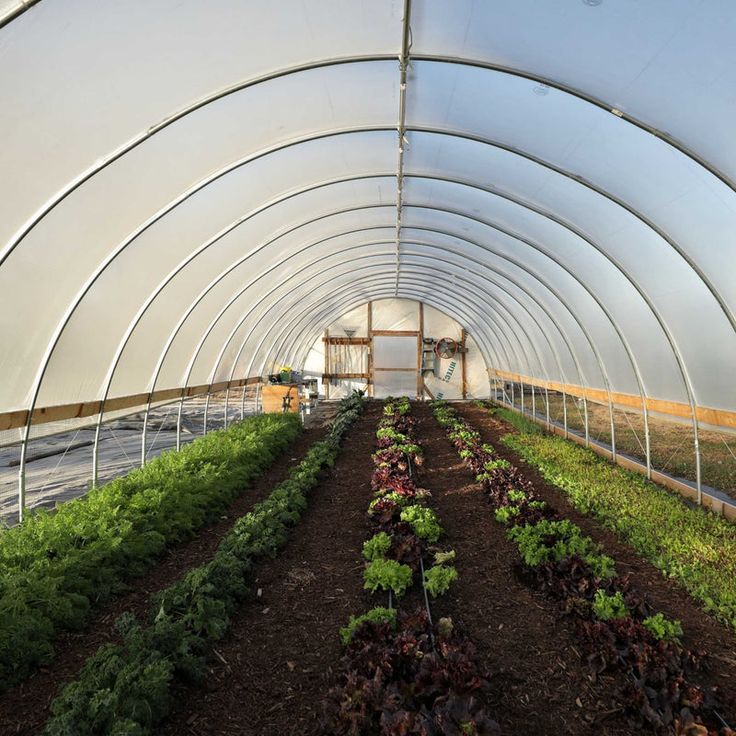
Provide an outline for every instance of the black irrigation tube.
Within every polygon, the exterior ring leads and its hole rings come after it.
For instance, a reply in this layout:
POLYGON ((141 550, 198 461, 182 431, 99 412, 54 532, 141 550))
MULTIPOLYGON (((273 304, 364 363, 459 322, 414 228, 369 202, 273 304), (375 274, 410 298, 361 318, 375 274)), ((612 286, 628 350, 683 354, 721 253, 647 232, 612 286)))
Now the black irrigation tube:
MULTIPOLYGON (((420 570, 423 596, 430 626, 433 626, 433 620, 424 575, 424 570, 423 555, 420 555, 420 570)), ((391 610, 396 606, 397 610, 399 601, 397 597, 395 606, 393 600, 393 591, 389 588, 388 595, 388 609, 391 610)), ((414 476, 413 468, 410 455, 405 453, 408 468, 408 472, 410 477, 414 476)), ((435 644, 433 631, 431 631, 430 636, 433 648, 435 644)))
POLYGON ((363 555, 367 561, 364 588, 374 594, 380 589, 387 592, 388 610, 375 606, 361 616, 353 616, 339 634, 346 648, 340 662, 338 679, 325 698, 327 732, 354 733, 390 728, 391 734, 421 726, 422 732, 447 733, 497 733, 498 726, 487 711, 483 694, 490 688, 490 673, 483 669, 467 636, 454 628, 451 619, 441 620, 435 631, 429 597, 443 594, 457 577, 456 569, 441 566, 455 557, 453 552, 437 553, 434 565, 425 572, 425 559, 443 534, 437 512, 427 504, 428 490, 417 487, 413 465, 420 465, 423 453, 408 399, 403 398, 399 407, 385 411, 376 433, 377 449, 371 457, 375 465, 370 484, 377 494, 367 509, 374 535, 363 545, 363 555), (412 687, 430 677, 427 667, 436 671, 431 677, 437 678, 438 687, 412 687), (399 610, 399 595, 411 590, 411 601, 405 603, 406 610, 399 610), (417 599, 416 575, 421 573, 423 605, 417 599))
MULTIPOLYGON (((423 558, 423 554, 419 557, 420 567, 420 571, 423 596, 430 626, 433 627, 433 620, 426 585, 423 558)), ((413 468, 410 455, 405 453, 407 461, 409 476, 412 477, 414 476, 413 468)), ((388 596, 388 607, 390 611, 393 607, 392 595, 393 591, 389 589, 388 596)), ((430 628, 430 639, 434 650, 435 644, 434 632, 430 628)), ((397 596, 396 607, 398 610, 398 598, 397 596)))
MULTIPOLYGON (((431 609, 426 586, 423 559, 423 555, 419 558, 420 566, 420 570, 423 594, 426 609, 430 626, 433 627, 433 620, 431 612, 431 609)), ((390 611, 393 608, 392 601, 392 591, 389 589, 388 596, 388 607, 390 611)), ((435 648, 435 644, 434 633, 432 629, 430 629, 430 638, 433 648, 435 648)), ((398 609, 398 597, 396 608, 398 609)))
MULTIPOLYGON (((430 605, 427 592, 426 584, 424 575, 425 575, 424 571, 423 556, 420 556, 420 570, 422 582, 422 586, 424 597, 425 604, 430 624, 433 625, 433 622, 431 614, 430 605)), ((434 639, 433 634, 431 634, 432 640, 434 639)))
MULTIPOLYGON (((419 558, 420 566, 420 571, 423 595, 424 599, 430 627, 433 627, 433 619, 431 613, 431 609, 428 597, 425 578, 425 574, 423 560, 423 553, 419 558)), ((410 455, 406 454, 409 473, 410 477, 414 476, 410 455)), ((433 648, 435 647, 434 633, 430 628, 430 638, 433 648)))
MULTIPOLYGON (((420 555, 420 570, 423 595, 430 625, 433 626, 433 619, 431 614, 431 610, 426 587, 423 559, 423 555, 420 555)), ((405 454, 406 456, 410 478, 414 476, 410 454, 405 454)), ((435 645, 433 631, 429 631, 433 649, 435 645)), ((391 592, 389 592, 389 599, 390 601, 391 592)))

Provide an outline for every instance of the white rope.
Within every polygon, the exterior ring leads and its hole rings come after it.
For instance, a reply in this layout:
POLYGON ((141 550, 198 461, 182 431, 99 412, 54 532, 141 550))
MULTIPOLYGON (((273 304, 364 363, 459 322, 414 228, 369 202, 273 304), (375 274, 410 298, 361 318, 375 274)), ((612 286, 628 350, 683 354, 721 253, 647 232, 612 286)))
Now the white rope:
POLYGON ((171 412, 171 408, 168 407, 166 413, 161 421, 158 429, 149 448, 146 449, 145 457, 148 458, 148 456, 155 445, 157 439, 165 424, 166 418, 167 420, 171 412))
POLYGON ((641 450, 644 455, 646 455, 646 451, 640 440, 638 435, 629 418, 627 412, 622 412, 641 450))
POLYGON ((664 464, 660 469, 663 473, 671 461, 687 442, 690 439, 686 436, 685 438, 675 449, 664 464))
POLYGON ((47 487, 49 483, 51 476, 56 473, 60 465, 69 451, 70 448, 76 439, 78 435, 81 428, 77 430, 58 461, 53 469, 47 474, 46 481, 42 487, 39 492, 43 492, 47 487))
POLYGON ((134 468, 138 467, 138 464, 133 462, 130 457, 127 453, 115 434, 112 428, 108 425, 108 429, 113 439, 116 443, 125 457, 131 467, 134 468))
POLYGON ((721 435, 721 440, 730 454, 735 461, 736 459, 736 454, 732 451, 730 447, 723 437, 721 435))

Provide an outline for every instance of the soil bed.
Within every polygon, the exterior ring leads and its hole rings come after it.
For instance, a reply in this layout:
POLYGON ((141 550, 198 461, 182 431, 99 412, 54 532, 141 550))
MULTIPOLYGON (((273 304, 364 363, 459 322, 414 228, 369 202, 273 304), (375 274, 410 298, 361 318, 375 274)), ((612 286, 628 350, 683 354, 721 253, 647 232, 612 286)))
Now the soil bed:
POLYGON ((361 549, 367 533, 366 509, 371 497, 370 483, 376 426, 383 405, 370 402, 347 436, 334 469, 311 493, 308 508, 278 557, 259 566, 252 597, 234 618, 229 632, 219 644, 204 690, 194 688, 179 693, 180 707, 161 732, 172 735, 304 736, 320 734, 321 700, 332 679, 331 670, 342 654, 338 630, 347 623, 350 615, 364 611, 373 604, 363 588, 361 549))
MULTIPOLYGON (((320 726, 323 696, 334 681, 333 670, 343 652, 337 633, 350 617, 383 602, 363 591, 361 547, 370 532, 365 513, 371 495, 372 454, 382 403, 372 401, 348 434, 335 467, 311 493, 309 507, 278 558, 259 565, 252 595, 233 619, 229 633, 218 645, 205 685, 177 691, 178 708, 160 733, 197 736, 326 736, 320 726)), ((426 404, 413 404, 412 413, 419 421, 417 436, 424 444, 424 464, 417 478, 419 486, 429 488, 444 531, 441 547, 456 550, 459 576, 447 596, 432 602, 433 618, 449 615, 475 644, 481 664, 492 674, 487 710, 500 724, 503 735, 568 734, 575 736, 621 736, 643 732, 629 727, 612 699, 620 679, 607 675, 593 683, 581 661, 572 622, 561 614, 556 604, 517 578, 519 558, 469 470, 465 467, 426 404)), ((39 731, 58 685, 71 679, 87 656, 112 637, 112 622, 121 611, 130 609, 146 614, 151 593, 177 580, 186 570, 207 560, 236 519, 272 490, 324 430, 308 430, 287 453, 288 462, 277 465, 231 506, 226 517, 171 553, 149 574, 135 582, 135 590, 108 605, 85 632, 63 638, 55 663, 0 700, 0 733, 31 734, 39 731)), ((702 612, 686 594, 594 520, 574 510, 562 491, 552 486, 499 441, 509 428, 482 409, 466 404, 455 406, 503 456, 518 466, 542 497, 598 541, 658 610, 683 622, 686 646, 705 649, 711 653, 711 679, 723 687, 726 715, 735 713, 732 692, 736 690, 736 636, 702 612)))
POLYGON ((516 547, 506 539, 504 530, 493 518, 491 509, 473 475, 463 464, 427 405, 418 405, 412 411, 422 421, 418 434, 425 447, 425 461, 420 484, 433 492, 433 503, 445 532, 441 541, 442 547, 455 549, 459 577, 447 594, 432 604, 433 618, 450 615, 476 646, 481 661, 490 672, 492 687, 488 707, 491 716, 498 721, 504 736, 528 736, 532 734, 580 734, 602 736, 621 736, 634 733, 614 707, 610 695, 615 685, 613 678, 604 677, 597 683, 591 682, 580 659, 571 623, 559 613, 556 604, 517 580, 514 570, 520 560, 516 547))
MULTIPOLYGON (((178 693, 182 705, 164 730, 165 734, 268 736, 325 736, 320 726, 322 696, 334 682, 332 671, 342 653, 337 633, 350 617, 383 602, 363 591, 361 548, 370 530, 364 513, 370 498, 371 456, 380 406, 370 403, 363 418, 353 427, 331 476, 313 491, 308 510, 278 558, 261 566, 252 597, 234 620, 230 633, 220 644, 203 692, 195 688, 178 693)), ((489 713, 501 723, 503 735, 556 734, 622 736, 634 733, 611 708, 612 677, 592 684, 583 669, 569 622, 560 615, 555 605, 517 580, 513 572, 519 556, 493 519, 489 506, 471 474, 462 464, 426 405, 414 405, 412 412, 420 421, 417 436, 423 441, 425 461, 417 482, 433 491, 433 502, 445 531, 442 547, 457 550, 460 576, 448 596, 432 603, 433 616, 450 615, 476 645, 481 662, 491 673, 493 685, 488 704, 489 713)), ((418 594, 401 601, 402 606, 420 602, 418 594)))
POLYGON ((75 678, 84 663, 101 645, 118 639, 114 626, 116 620, 124 611, 132 611, 143 620, 147 618, 152 595, 174 583, 190 569, 206 562, 212 557, 219 543, 239 518, 250 510, 254 504, 266 498, 277 484, 286 478, 289 470, 299 463, 313 443, 321 439, 327 431, 324 427, 315 427, 304 431, 279 459, 240 496, 236 498, 218 520, 198 531, 192 539, 170 548, 162 559, 144 575, 130 581, 131 590, 109 601, 98 609, 82 631, 63 633, 54 643, 56 656, 49 664, 0 698, 0 734, 39 734, 49 716, 49 707, 62 687, 75 678))
POLYGON ((614 558, 620 572, 630 574, 633 587, 643 594, 654 607, 668 617, 680 620, 684 631, 683 644, 690 649, 708 652, 709 670, 694 679, 705 685, 719 684, 723 703, 722 713, 731 724, 736 720, 736 634, 704 612, 699 606, 675 581, 665 578, 662 573, 594 519, 578 511, 572 506, 564 492, 545 481, 537 469, 523 460, 501 442, 501 437, 516 431, 505 423, 493 417, 487 410, 468 404, 453 404, 454 408, 481 433, 483 441, 492 444, 499 456, 514 464, 533 485, 540 497, 552 505, 563 515, 578 525, 585 533, 603 546, 605 552, 614 558))

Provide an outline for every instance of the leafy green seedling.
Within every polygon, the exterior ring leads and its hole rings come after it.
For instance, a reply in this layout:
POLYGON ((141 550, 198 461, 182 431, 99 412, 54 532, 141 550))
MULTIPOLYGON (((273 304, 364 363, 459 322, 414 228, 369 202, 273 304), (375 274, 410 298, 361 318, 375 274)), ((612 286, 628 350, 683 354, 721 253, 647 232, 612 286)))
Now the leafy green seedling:
POLYGON ((683 635, 682 627, 679 620, 671 620, 667 618, 660 612, 643 620, 643 624, 656 639, 660 640, 664 639, 674 641, 678 643, 683 635))
POLYGON ((377 624, 388 623, 394 628, 396 627, 396 609, 389 609, 381 607, 376 607, 367 612, 367 613, 357 617, 351 616, 348 625, 340 629, 340 637, 343 645, 347 646, 350 642, 356 632, 364 623, 369 622, 377 624))
POLYGON ((615 620, 625 618, 629 613, 622 594, 619 590, 613 595, 607 595, 602 589, 598 589, 594 596, 592 607, 593 612, 597 618, 604 621, 615 620))
POLYGON ((436 513, 430 508, 415 504, 408 506, 402 510, 400 517, 402 521, 408 522, 417 536, 432 543, 437 542, 442 533, 442 529, 439 523, 436 513))
POLYGON ((363 555, 367 560, 371 561, 384 558, 391 546, 391 537, 385 532, 381 532, 376 534, 364 543, 363 548, 363 555))
POLYGON ((458 577, 457 569, 453 566, 448 566, 439 564, 425 570, 424 579, 426 590, 435 598, 447 592, 450 586, 458 577))
POLYGON ((400 598, 412 583, 413 575, 411 568, 394 560, 376 559, 367 566, 364 572, 364 588, 375 593, 379 588, 386 591, 392 590, 400 598))

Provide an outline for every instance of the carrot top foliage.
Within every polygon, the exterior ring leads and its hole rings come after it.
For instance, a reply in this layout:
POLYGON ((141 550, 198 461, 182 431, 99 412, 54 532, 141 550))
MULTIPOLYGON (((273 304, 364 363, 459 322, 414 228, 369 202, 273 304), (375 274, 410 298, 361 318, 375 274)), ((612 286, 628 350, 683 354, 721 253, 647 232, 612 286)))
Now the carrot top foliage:
POLYGON ((22 525, 0 532, 0 681, 5 689, 24 678, 36 666, 53 658, 52 640, 60 629, 81 629, 91 608, 123 588, 126 581, 146 570, 168 545, 186 538, 214 517, 282 452, 300 432, 300 421, 295 414, 253 416, 224 430, 211 433, 184 447, 180 452, 166 452, 143 467, 89 492, 84 498, 65 503, 54 512, 40 511, 30 516, 22 525))

